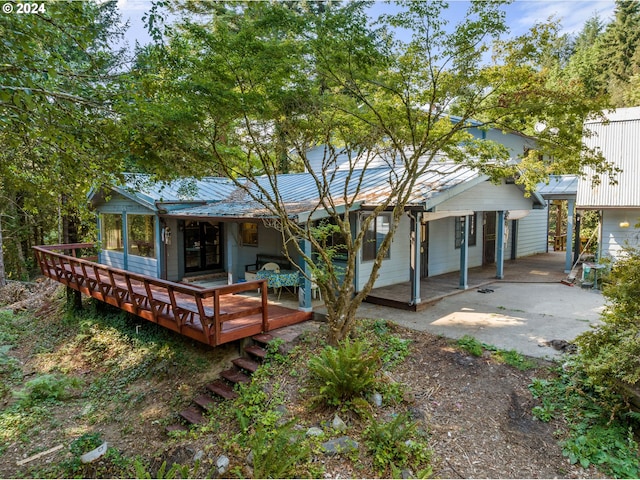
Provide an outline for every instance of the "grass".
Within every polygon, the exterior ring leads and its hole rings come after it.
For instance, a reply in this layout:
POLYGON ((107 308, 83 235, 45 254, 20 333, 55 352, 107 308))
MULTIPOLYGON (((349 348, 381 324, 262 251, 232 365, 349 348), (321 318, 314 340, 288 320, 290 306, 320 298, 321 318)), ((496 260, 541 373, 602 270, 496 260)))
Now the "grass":
POLYGON ((537 363, 514 350, 508 350, 500 349, 492 345, 481 342, 469 335, 465 335, 455 343, 459 348, 476 357, 482 356, 485 351, 489 351, 492 357, 495 361, 509 365, 522 371, 526 371, 537 367, 537 363))

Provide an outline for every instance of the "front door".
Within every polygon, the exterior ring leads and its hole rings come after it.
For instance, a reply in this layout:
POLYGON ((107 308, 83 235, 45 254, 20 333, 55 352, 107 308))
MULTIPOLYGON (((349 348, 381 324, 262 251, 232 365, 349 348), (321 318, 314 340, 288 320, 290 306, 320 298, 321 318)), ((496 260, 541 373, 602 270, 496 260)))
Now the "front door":
POLYGON ((483 225, 484 225, 483 234, 483 265, 495 264, 496 240, 496 212, 484 212, 483 225))
POLYGON ((222 261, 222 224, 218 223, 193 221, 186 221, 184 228, 184 244, 185 272, 193 272, 222 270, 223 266, 222 261))

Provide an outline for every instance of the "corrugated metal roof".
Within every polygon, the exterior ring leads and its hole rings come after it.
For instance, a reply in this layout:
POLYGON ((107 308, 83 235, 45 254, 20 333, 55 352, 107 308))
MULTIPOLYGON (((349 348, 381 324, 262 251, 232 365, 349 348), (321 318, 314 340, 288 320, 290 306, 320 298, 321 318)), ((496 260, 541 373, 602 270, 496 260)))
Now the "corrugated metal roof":
POLYGON ((578 175, 551 175, 547 183, 538 183, 536 190, 544 199, 562 199, 575 198, 577 193, 578 183, 578 175))
MULTIPOLYGON (((257 179, 258 186, 253 186, 252 191, 257 198, 265 198, 278 196, 289 215, 298 215, 314 211, 324 211, 320 200, 321 196, 332 198, 336 206, 354 202, 360 205, 377 205, 390 196, 397 177, 402 176, 403 170, 387 168, 370 168, 372 169, 349 171, 340 169, 326 174, 322 182, 310 173, 286 174, 273 179, 263 176, 257 179)), ((456 186, 480 177, 479 173, 469 168, 448 162, 434 165, 428 170, 419 176, 409 198, 409 205, 424 206, 426 202, 456 186)), ((174 209, 169 214, 179 216, 231 218, 256 218, 273 216, 272 212, 242 189, 237 189, 225 199, 215 203, 174 209)))
POLYGON ((617 184, 611 184, 609 175, 603 175, 598 185, 593 185, 594 170, 590 168, 585 169, 585 178, 579 178, 577 201, 577 206, 582 208, 633 207, 640 207, 640 149, 637 141, 640 136, 640 107, 634 107, 617 110, 607 115, 608 122, 600 120, 592 120, 585 122, 585 128, 592 131, 593 135, 589 136, 585 135, 584 141, 585 145, 591 148, 599 148, 607 161, 612 162, 623 171, 616 176, 617 184))
POLYGON ((209 202, 215 202, 226 198, 235 190, 235 185, 229 179, 218 177, 205 177, 201 179, 188 178, 167 182, 153 181, 150 176, 139 174, 126 174, 126 185, 114 188, 115 190, 133 199, 148 205, 155 205, 163 203, 170 204, 209 202))

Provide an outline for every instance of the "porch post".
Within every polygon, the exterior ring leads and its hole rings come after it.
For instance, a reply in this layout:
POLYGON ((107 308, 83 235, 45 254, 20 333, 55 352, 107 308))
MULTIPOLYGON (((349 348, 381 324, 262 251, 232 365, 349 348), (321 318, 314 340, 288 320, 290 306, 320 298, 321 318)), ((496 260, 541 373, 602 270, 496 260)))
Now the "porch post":
POLYGON ((463 237, 461 242, 460 251, 460 274, 459 289, 466 290, 468 287, 468 244, 469 234, 470 220, 470 216, 465 216, 464 219, 463 237))
POLYGON ((570 273, 572 268, 573 250, 573 243, 572 238, 574 226, 575 208, 575 199, 568 199, 567 227, 567 232, 565 262, 565 268, 564 273, 570 273))
POLYGON ((501 210, 502 211, 498 211, 497 232, 497 236, 496 275, 497 279, 504 279, 504 259, 505 227, 505 211, 501 210))
MULTIPOLYGON (((306 261, 302 261, 300 266, 302 267, 304 273, 302 285, 298 289, 299 310, 307 312, 312 311, 311 298, 311 282, 312 272, 310 266, 306 261)), ((312 250, 310 241, 305 239, 300 240, 302 250, 307 257, 311 259, 312 250)))
POLYGON ((412 258, 413 262, 411 275, 412 284, 411 301, 411 305, 417 305, 421 303, 420 278, 420 273, 421 269, 420 264, 421 257, 420 253, 421 239, 421 229, 422 213, 416 211, 415 218, 411 218, 411 227, 412 225, 411 237, 413 241, 412 248, 412 258))
POLYGON ((229 285, 234 284, 234 270, 235 266, 233 260, 234 243, 234 239, 238 237, 238 224, 234 222, 225 224, 224 230, 225 234, 225 247, 226 267, 228 279, 227 280, 229 285))

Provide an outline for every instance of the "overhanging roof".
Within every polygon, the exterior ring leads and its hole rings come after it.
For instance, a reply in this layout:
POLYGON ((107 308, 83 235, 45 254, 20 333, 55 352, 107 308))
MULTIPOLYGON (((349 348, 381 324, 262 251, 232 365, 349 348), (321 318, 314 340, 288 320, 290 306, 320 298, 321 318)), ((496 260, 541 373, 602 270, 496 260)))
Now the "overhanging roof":
POLYGON ((560 199, 564 200, 576 198, 579 178, 578 175, 552 175, 547 182, 540 183, 537 187, 537 191, 544 199, 549 200, 560 199))

